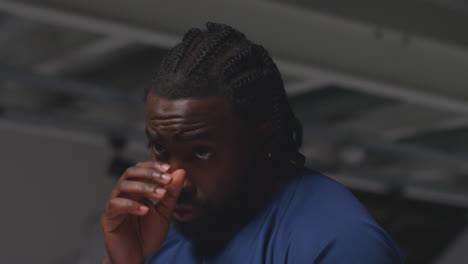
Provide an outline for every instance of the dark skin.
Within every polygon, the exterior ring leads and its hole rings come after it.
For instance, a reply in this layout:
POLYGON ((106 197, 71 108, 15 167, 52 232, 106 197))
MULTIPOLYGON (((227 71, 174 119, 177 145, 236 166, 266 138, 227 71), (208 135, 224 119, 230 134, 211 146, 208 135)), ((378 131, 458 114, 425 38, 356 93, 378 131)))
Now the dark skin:
POLYGON ((232 105, 225 98, 215 97, 169 100, 149 93, 146 102, 146 132, 150 142, 152 161, 140 162, 130 168, 122 175, 111 194, 104 213, 100 219, 108 255, 103 262, 116 264, 143 263, 145 259, 159 249, 167 235, 171 221, 189 226, 193 223, 199 223, 197 232, 206 232, 203 228, 204 219, 221 217, 213 213, 228 208, 224 213, 235 215, 246 214, 250 210, 239 210, 245 206, 255 211, 265 202, 282 182, 279 177, 272 177, 273 170, 267 155, 271 145, 271 126, 270 121, 255 125, 249 124, 241 118, 232 105), (155 205, 149 199, 160 200, 155 205), (160 186, 155 188, 154 183, 160 186))

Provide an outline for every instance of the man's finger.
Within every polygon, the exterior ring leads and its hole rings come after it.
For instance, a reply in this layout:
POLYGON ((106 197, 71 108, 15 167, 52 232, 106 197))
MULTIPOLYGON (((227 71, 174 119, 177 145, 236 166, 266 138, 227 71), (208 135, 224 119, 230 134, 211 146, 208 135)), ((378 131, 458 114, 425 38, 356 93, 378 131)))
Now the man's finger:
POLYGON ((155 170, 153 167, 131 167, 126 170, 126 179, 133 180, 141 180, 155 183, 163 185, 169 184, 170 183, 172 179, 172 175, 170 173, 166 173, 155 170))
POLYGON ((141 215, 145 215, 147 212, 149 208, 143 204, 136 201, 124 198, 116 197, 117 198, 110 199, 108 202, 105 213, 109 219, 124 214, 141 215))
POLYGON ((144 161, 142 162, 138 162, 135 166, 135 167, 152 168, 152 167, 161 171, 162 172, 166 172, 170 169, 170 165, 162 162, 156 161, 144 161))
POLYGON ((178 169, 172 173, 172 183, 166 186, 167 193, 164 199, 160 200, 155 206, 155 209, 168 218, 170 218, 175 207, 179 196, 183 187, 186 176, 186 171, 182 169, 178 169))
POLYGON ((124 197, 129 195, 134 196, 145 197, 147 198, 161 200, 165 195, 167 191, 163 188, 160 188, 152 184, 148 183, 141 182, 135 181, 128 181, 126 180, 119 183, 118 184, 115 191, 115 196, 120 197, 124 197))

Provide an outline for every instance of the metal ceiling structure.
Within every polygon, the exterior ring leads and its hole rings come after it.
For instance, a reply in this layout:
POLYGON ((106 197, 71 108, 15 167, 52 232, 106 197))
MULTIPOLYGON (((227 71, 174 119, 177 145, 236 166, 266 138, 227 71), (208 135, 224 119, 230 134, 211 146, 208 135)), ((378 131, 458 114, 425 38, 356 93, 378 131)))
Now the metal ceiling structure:
POLYGON ((387 193, 397 186, 404 197, 468 209, 468 140, 468 36, 465 32, 468 25, 468 5, 462 0, 444 1, 432 0, 388 1, 380 2, 361 0, 352 5, 370 8, 355 8, 345 1, 242 1, 149 1, 104 0, 98 1, 49 0, 1 0, 0 5, 0 111, 3 125, 18 123, 39 127, 44 130, 59 128, 70 129, 104 139, 110 133, 119 133, 131 139, 131 147, 144 151, 142 91, 151 79, 154 70, 164 52, 176 43, 188 28, 202 25, 207 21, 216 21, 236 26, 253 40, 262 44, 270 51, 281 70, 292 105, 304 125, 305 140, 303 150, 311 167, 325 171, 353 188, 368 192, 387 193))

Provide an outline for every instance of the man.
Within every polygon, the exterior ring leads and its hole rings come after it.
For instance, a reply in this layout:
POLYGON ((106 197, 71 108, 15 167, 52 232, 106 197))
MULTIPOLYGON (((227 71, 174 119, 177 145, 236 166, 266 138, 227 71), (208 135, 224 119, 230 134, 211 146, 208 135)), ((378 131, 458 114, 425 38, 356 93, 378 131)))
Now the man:
POLYGON ((181 43, 174 47, 163 59, 152 86, 145 92, 146 108, 146 130, 152 155, 152 161, 141 162, 130 168, 122 175, 111 195, 101 221, 107 252, 105 263, 119 264, 144 263, 150 264, 171 263, 327 263, 406 263, 397 246, 347 189, 327 177, 304 168, 304 157, 298 152, 301 142, 301 127, 288 104, 281 76, 276 66, 264 48, 251 42, 240 32, 226 25, 207 23, 207 31, 192 29, 186 33, 181 43))

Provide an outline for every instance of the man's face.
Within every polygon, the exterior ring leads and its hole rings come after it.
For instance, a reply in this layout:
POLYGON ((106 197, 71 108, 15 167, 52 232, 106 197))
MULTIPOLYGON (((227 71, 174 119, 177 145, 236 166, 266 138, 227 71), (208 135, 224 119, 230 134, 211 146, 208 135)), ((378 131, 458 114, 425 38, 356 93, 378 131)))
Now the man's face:
POLYGON ((213 97, 170 100, 149 93, 146 103, 146 131, 151 143, 152 159, 170 164, 172 170, 183 168, 187 171, 187 178, 174 214, 174 221, 181 223, 189 223, 208 216, 214 211, 228 204, 232 204, 234 199, 242 194, 243 189, 248 183, 248 178, 252 177, 255 166, 263 152, 260 148, 259 141, 255 134, 238 115, 228 101, 220 97, 213 97))

